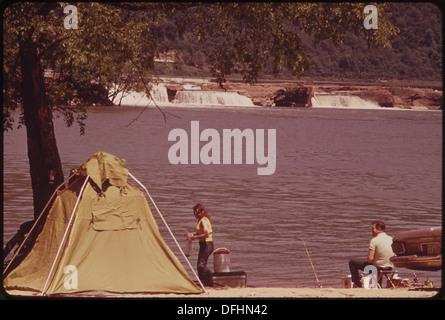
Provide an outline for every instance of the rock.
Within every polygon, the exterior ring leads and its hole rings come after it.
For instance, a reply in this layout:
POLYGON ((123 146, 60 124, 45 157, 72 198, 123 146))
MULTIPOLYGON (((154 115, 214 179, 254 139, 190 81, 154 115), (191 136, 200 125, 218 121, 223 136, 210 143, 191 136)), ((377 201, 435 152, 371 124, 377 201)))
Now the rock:
POLYGON ((177 91, 184 90, 183 86, 178 84, 168 84, 167 86, 166 84, 167 94, 169 102, 172 102, 175 98, 177 91))
POLYGON ((299 86, 301 87, 296 87, 292 89, 286 89, 288 90, 282 89, 278 90, 273 98, 275 106, 280 107, 311 107, 311 99, 314 95, 313 88, 311 87, 307 87, 299 86))
POLYGON ((393 108, 394 106, 394 96, 389 92, 385 90, 382 90, 379 89, 375 90, 370 90, 355 92, 351 94, 356 95, 365 100, 374 102, 378 104, 382 107, 389 108, 393 108))
POLYGON ((430 109, 441 109, 443 102, 442 91, 432 90, 434 89, 409 88, 392 88, 388 90, 394 97, 395 103, 403 108, 408 109, 420 107, 430 109))

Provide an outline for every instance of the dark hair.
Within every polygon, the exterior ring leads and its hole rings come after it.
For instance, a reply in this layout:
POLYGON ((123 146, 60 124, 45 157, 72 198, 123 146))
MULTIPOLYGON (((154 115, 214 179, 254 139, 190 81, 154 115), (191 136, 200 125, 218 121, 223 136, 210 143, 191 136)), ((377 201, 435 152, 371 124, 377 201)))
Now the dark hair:
POLYGON ((206 218, 210 219, 210 217, 207 211, 203 205, 199 203, 197 204, 193 207, 194 212, 197 211, 199 213, 203 212, 203 216, 208 217, 206 218))
POLYGON ((381 230, 384 231, 386 226, 385 227, 385 223, 380 221, 375 221, 374 223, 373 221, 373 226, 374 224, 376 228, 381 230))

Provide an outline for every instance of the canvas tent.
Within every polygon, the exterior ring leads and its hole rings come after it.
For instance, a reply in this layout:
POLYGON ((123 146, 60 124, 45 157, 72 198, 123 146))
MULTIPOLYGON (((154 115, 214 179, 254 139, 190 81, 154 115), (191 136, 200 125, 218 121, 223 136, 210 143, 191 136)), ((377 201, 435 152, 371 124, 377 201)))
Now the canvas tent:
POLYGON ((37 291, 43 295, 66 294, 83 292, 134 293, 199 293, 204 291, 193 282, 183 266, 164 241, 143 192, 128 182, 127 178, 129 174, 124 160, 103 152, 98 152, 76 170, 51 203, 48 213, 35 226, 30 232, 31 237, 26 240, 32 242, 19 249, 27 253, 18 254, 5 271, 3 285, 6 290, 13 289, 37 291))

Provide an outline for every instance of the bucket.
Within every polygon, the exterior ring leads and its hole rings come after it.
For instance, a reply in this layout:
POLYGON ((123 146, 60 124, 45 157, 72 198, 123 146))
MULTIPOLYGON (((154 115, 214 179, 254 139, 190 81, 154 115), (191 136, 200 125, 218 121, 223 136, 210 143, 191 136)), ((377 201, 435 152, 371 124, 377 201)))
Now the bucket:
POLYGON ((214 256, 214 272, 217 273, 226 272, 230 272, 230 255, 229 257, 230 252, 228 249, 224 248, 218 248, 213 252, 214 256))

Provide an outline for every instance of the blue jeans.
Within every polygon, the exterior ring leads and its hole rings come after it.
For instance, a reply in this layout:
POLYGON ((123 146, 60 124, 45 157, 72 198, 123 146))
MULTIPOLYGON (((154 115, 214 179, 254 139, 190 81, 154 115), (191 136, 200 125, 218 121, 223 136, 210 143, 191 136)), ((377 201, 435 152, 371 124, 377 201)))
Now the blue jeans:
POLYGON ((214 250, 214 246, 213 241, 209 241, 207 242, 199 242, 199 251, 197 265, 198 275, 202 283, 207 286, 211 286, 212 284, 212 273, 210 269, 207 266, 208 259, 213 252, 214 250))

